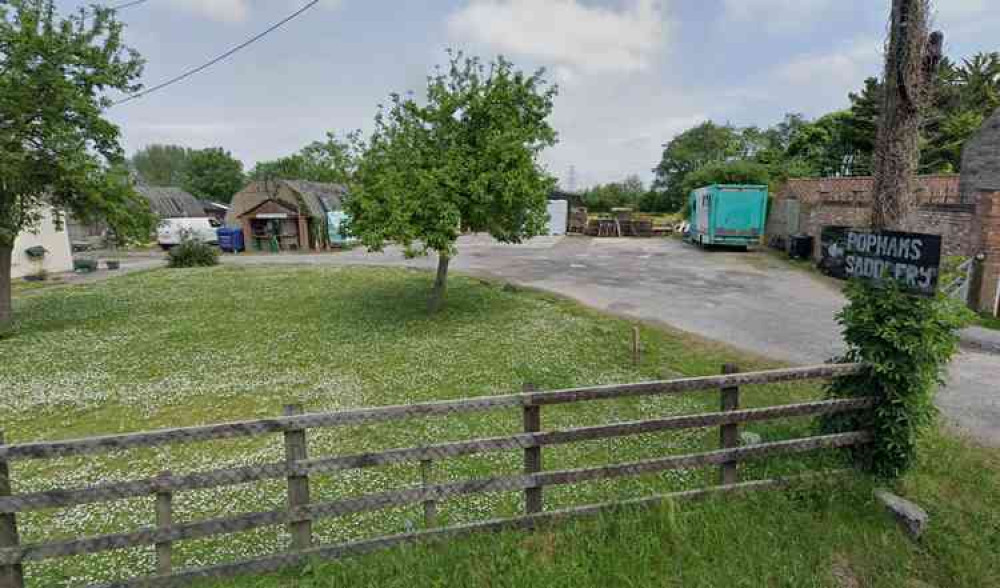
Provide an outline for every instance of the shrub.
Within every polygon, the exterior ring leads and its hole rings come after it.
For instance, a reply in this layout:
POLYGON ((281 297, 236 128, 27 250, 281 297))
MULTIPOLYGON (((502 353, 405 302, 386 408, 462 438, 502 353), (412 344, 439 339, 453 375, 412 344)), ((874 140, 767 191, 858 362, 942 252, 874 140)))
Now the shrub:
POLYGON ((177 246, 171 249, 169 253, 169 267, 174 268, 186 268, 216 266, 219 262, 219 251, 216 246, 194 239, 185 239, 177 246))
POLYGON ((861 447, 855 453, 861 467, 879 476, 895 479, 906 472, 915 462, 917 441, 924 430, 933 423, 936 412, 933 400, 937 387, 942 383, 947 365, 958 350, 959 338, 957 331, 971 321, 971 313, 959 303, 943 295, 931 299, 908 295, 893 283, 881 288, 854 281, 845 289, 850 303, 837 316, 849 351, 839 361, 865 363, 870 367, 860 374, 837 379, 827 389, 831 398, 871 396, 877 400, 874 410, 862 413, 829 417, 823 420, 821 427, 826 434, 852 430, 870 430, 876 435, 874 443, 861 447))

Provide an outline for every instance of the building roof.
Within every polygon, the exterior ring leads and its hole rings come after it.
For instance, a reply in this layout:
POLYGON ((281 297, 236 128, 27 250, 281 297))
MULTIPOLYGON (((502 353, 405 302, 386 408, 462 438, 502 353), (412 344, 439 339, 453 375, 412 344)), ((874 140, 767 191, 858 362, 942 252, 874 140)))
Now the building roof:
POLYGON ((260 180, 252 182, 234 196, 226 219, 226 223, 235 225, 240 217, 255 209, 265 202, 272 200, 295 205, 299 213, 314 218, 326 219, 327 213, 341 210, 346 189, 343 185, 295 180, 277 180, 260 180))
MULTIPOLYGON (((864 204, 872 201, 874 189, 874 178, 869 176, 825 178, 789 179, 781 188, 776 196, 779 199, 795 199, 808 204, 829 203, 864 204)), ((961 202, 959 189, 960 177, 956 175, 925 175, 916 177, 916 188, 921 204, 957 204, 961 202)))
POLYGON ((325 217, 326 213, 341 210, 346 192, 346 187, 338 184, 323 183, 297 180, 283 180, 283 182, 300 195, 305 203, 309 208, 313 216, 321 216, 325 217))
POLYGON ((158 216, 162 218, 203 218, 207 216, 204 208, 194 196, 177 187, 159 187, 140 185, 135 188, 149 203, 151 210, 158 216))
POLYGON ((227 212, 229 210, 229 206, 216 202, 204 199, 200 199, 199 203, 205 211, 227 212))

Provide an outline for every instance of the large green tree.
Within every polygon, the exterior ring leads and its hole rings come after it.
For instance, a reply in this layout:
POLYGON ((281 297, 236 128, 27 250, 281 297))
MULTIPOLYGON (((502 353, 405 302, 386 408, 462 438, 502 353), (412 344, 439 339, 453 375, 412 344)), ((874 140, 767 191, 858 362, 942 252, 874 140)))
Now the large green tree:
POLYGON ((684 186, 685 194, 702 187, 718 184, 757 185, 768 185, 771 179, 771 175, 767 166, 752 161, 742 160, 711 163, 689 174, 685 180, 684 186))
POLYGON ((363 153, 346 207, 351 218, 349 231, 371 250, 381 250, 388 241, 402 245, 410 256, 433 251, 438 255, 438 271, 429 306, 434 313, 443 303, 450 260, 457 252, 456 241, 463 230, 485 232, 502 242, 516 243, 545 232, 548 193, 555 187, 555 181, 538 162, 542 150, 556 143, 556 134, 548 121, 557 89, 547 84, 542 71, 528 76, 502 57, 487 65, 477 59, 450 52, 450 65, 429 78, 424 100, 394 94, 376 117, 375 130, 363 153))
POLYGON ((244 187, 246 179, 243 170, 243 163, 232 156, 231 153, 221 148, 209 148, 191 152, 184 168, 180 184, 182 188, 199 198, 224 203, 229 203, 234 195, 244 187))
POLYGON ((677 136, 666 145, 660 162, 654 170, 655 177, 652 189, 662 194, 662 199, 668 209, 674 211, 678 210, 686 203, 687 196, 684 190, 685 180, 687 175, 710 163, 726 161, 745 153, 744 145, 739 131, 731 125, 720 125, 707 121, 677 136))
POLYGON ((326 140, 313 142, 295 154, 272 161, 260 162, 253 169, 251 176, 257 178, 270 178, 300 180, 341 184, 347 184, 354 173, 357 160, 357 152, 361 139, 359 132, 353 132, 342 139, 333 133, 328 133, 326 140))
POLYGON ((137 152, 131 157, 129 162, 141 181, 149 185, 167 187, 179 186, 184 178, 184 174, 193 150, 189 148, 177 145, 152 144, 145 147, 137 152))
POLYGON ((143 219, 150 219, 147 204, 113 172, 113 165, 124 161, 117 127, 103 116, 111 101, 108 94, 113 91, 128 93, 138 91, 142 62, 137 53, 124 45, 121 24, 116 20, 113 11, 97 6, 64 18, 59 15, 52 0, 10 0, 0 4, 0 196, 0 329, 8 329, 11 323, 11 267, 14 239, 23 231, 35 228, 45 207, 66 210, 83 219, 104 218, 121 232, 142 231, 143 219))

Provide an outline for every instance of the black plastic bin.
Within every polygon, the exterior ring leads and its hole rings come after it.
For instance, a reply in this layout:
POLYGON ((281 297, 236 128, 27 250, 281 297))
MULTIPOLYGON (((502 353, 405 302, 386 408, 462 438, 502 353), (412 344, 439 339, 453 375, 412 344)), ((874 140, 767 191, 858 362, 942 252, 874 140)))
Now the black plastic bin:
POLYGON ((789 254, 791 258, 798 259, 808 260, 812 257, 814 238, 809 235, 797 235, 791 237, 789 254))

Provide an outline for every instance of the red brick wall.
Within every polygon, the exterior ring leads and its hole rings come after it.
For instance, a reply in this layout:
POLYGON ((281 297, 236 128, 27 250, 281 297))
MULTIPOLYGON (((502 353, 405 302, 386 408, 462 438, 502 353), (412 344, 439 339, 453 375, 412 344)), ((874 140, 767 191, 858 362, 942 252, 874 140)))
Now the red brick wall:
MULTIPOLYGON (((869 225, 874 179, 870 177, 850 177, 845 178, 793 179, 788 181, 776 195, 772 210, 775 215, 768 223, 769 241, 776 237, 788 237, 776 234, 787 229, 787 219, 776 218, 784 209, 781 203, 791 198, 801 202, 800 231, 813 236, 816 240, 815 252, 818 257, 820 250, 819 239, 824 226, 844 226, 863 227, 869 225)), ((945 255, 970 256, 977 253, 977 222, 974 206, 960 204, 959 177, 955 175, 919 176, 917 181, 920 206, 904 224, 911 231, 943 236, 943 251, 945 255)))
POLYGON ((977 215, 981 222, 981 228, 979 232, 981 251, 986 257, 983 263, 983 269, 981 287, 979 294, 979 311, 1000 314, 998 306, 998 296, 1000 296, 1000 192, 985 192, 980 194, 978 200, 977 215))
POLYGON ((977 236, 979 223, 976 217, 974 207, 959 205, 948 205, 944 206, 925 206, 917 210, 907 224, 908 228, 914 232, 937 235, 942 236, 943 255, 968 257, 978 253, 977 236))
MULTIPOLYGON (((874 178, 867 176, 862 177, 793 179, 788 180, 775 195, 775 199, 796 198, 804 203, 815 204, 822 202, 852 203, 859 206, 870 205, 874 188, 874 178)), ((924 175, 917 178, 917 187, 918 197, 921 204, 961 204, 959 175, 924 175)))

